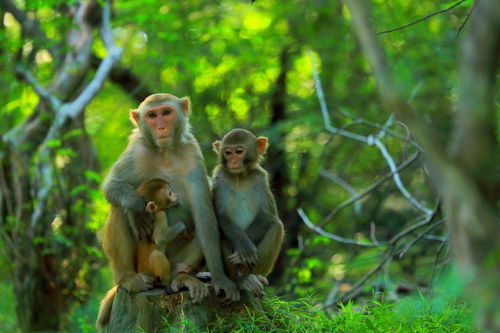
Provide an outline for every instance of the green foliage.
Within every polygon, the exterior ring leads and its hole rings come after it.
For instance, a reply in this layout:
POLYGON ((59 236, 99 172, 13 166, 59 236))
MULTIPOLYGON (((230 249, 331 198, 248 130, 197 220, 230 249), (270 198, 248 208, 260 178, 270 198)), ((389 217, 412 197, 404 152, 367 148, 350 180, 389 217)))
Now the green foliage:
MULTIPOLYGON (((264 166, 273 176, 281 170, 286 178, 282 194, 277 203, 287 227, 298 232, 288 236, 293 244, 287 253, 287 269, 276 283, 277 293, 300 297, 314 293, 325 296, 335 282, 343 281, 341 293, 348 290, 356 281, 379 263, 384 248, 360 248, 338 243, 305 228, 295 214, 297 206, 303 207, 312 221, 319 224, 336 207, 352 196, 349 192, 319 175, 324 170, 337 174, 359 192, 365 189, 390 170, 377 148, 327 133, 320 112, 308 49, 316 61, 333 125, 364 135, 375 135, 380 131, 363 123, 359 119, 383 124, 388 118, 377 96, 376 83, 353 35, 349 13, 342 1, 257 1, 252 5, 242 0, 207 1, 193 0, 175 1, 142 0, 113 2, 113 33, 124 52, 120 66, 131 70, 150 91, 191 96, 193 108, 191 122, 204 154, 209 172, 216 162, 210 144, 231 128, 245 127, 270 138, 270 156, 264 166), (272 101, 278 88, 278 77, 284 69, 281 59, 283 52, 289 55, 284 97, 285 115, 276 121, 272 101), (277 159, 275 152, 284 154, 277 159)), ((456 98, 457 31, 474 1, 468 0, 452 11, 431 18, 409 28, 380 36, 402 89, 415 109, 437 127, 444 137, 449 135, 452 104, 456 98)), ((58 171, 78 156, 67 143, 89 134, 100 161, 100 171, 84 171, 84 181, 76 182, 65 193, 72 198, 87 196, 92 200, 92 208, 75 199, 71 211, 91 210, 84 229, 97 234, 105 222, 109 207, 100 190, 90 185, 99 183, 125 147, 132 127, 128 117, 129 110, 138 106, 130 91, 124 91, 115 83, 108 81, 85 111, 85 129, 69 131, 63 137, 47 142, 54 153, 52 163, 58 171)), ((20 53, 25 57, 35 49, 30 70, 42 85, 47 86, 56 68, 54 61, 37 41, 22 36, 20 25, 7 13, 0 29, 0 96, 4 102, 0 107, 0 135, 6 133, 31 115, 39 100, 31 87, 15 79, 13 71, 20 53)), ((439 317, 453 320, 451 314, 423 305, 422 318, 409 323, 397 319, 399 308, 384 304, 363 307, 348 305, 332 320, 313 307, 271 299, 272 331, 287 330, 291 318, 298 318, 296 330, 337 329, 368 331, 420 329, 418 322, 440 325, 439 317)), ((417 212, 402 196, 391 181, 387 181, 360 201, 364 211, 358 213, 350 206, 322 225, 327 231, 360 241, 371 240, 371 224, 375 225, 374 236, 379 240, 386 240, 411 223, 417 212)), ((380 286, 391 293, 400 280, 427 286, 434 267, 434 260, 439 242, 420 239, 404 257, 390 261, 383 269, 383 276, 369 281, 368 292, 380 286)), ((455 2, 420 1, 416 6, 405 0, 385 1, 377 0, 373 2, 373 23, 378 31, 400 26, 448 6, 455 2)), ((16 2, 39 22, 43 33, 57 41, 63 41, 71 21, 63 10, 76 0, 29 0, 16 2)), ((71 315, 71 331, 92 332, 96 303, 89 279, 105 261, 83 265, 78 291, 81 301, 90 296, 89 302, 71 315)), ((56 218, 48 234, 32 239, 43 253, 51 253, 56 246, 64 254, 82 238, 71 225, 59 225, 56 218)), ((417 162, 399 174, 412 194, 428 206, 434 205, 434 194, 430 192, 426 172, 417 162)), ((386 135, 382 140, 398 164, 409 157, 414 150, 404 141, 386 135)), ((99 247, 87 245, 82 253, 66 260, 82 260, 84 253, 94 260, 104 258, 99 247)), ((233 329, 243 331, 265 328, 265 322, 255 316, 233 329)), ((403 138, 408 134, 404 126, 396 123, 389 129, 403 138)), ((105 47, 98 41, 91 49, 96 56, 105 57, 105 47)), ((2 255, 0 272, 6 274, 13 260, 2 255)), ((15 327, 11 308, 1 312, 2 325, 7 312, 11 317, 5 327, 15 327)), ((19 221, 8 215, 3 229, 8 232, 19 221)), ((0 301, 0 309, 12 306, 12 298, 0 301)), ((459 304, 449 305, 445 300, 443 309, 461 309, 459 304)), ((444 233, 441 227, 434 230, 438 236, 444 233)), ((0 157, 5 153, 0 145, 0 157)), ((401 243, 412 241, 410 236, 401 243)))

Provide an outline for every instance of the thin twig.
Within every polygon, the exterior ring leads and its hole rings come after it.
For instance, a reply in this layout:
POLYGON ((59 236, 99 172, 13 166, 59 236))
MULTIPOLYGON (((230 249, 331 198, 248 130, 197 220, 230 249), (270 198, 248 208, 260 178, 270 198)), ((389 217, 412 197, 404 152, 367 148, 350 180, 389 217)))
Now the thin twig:
POLYGON ((392 258, 394 250, 392 246, 390 249, 385 252, 384 256, 378 265, 371 270, 364 276, 348 291, 346 293, 330 304, 325 304, 325 307, 334 305, 340 302, 343 303, 350 299, 359 292, 367 281, 373 276, 381 270, 386 263, 392 258))
POLYGON ((429 286, 430 288, 433 284, 436 273, 438 261, 442 251, 443 251, 444 247, 448 244, 448 240, 449 234, 446 234, 444 239, 438 248, 434 259, 433 266, 430 277, 429 278, 429 286))
POLYGON ((351 139, 365 143, 367 143, 367 137, 351 132, 337 128, 331 125, 331 121, 324 94, 318 72, 316 62, 314 58, 310 49, 308 49, 307 52, 312 64, 312 69, 315 86, 316 93, 319 101, 324 123, 325 128, 331 133, 338 134, 351 139))
POLYGON ((335 300, 324 304, 323 309, 333 306, 340 302, 343 303, 352 298, 359 293, 366 282, 383 268, 384 265, 392 258, 395 253, 397 242, 415 230, 428 224, 431 223, 437 214, 437 209, 435 209, 431 215, 424 215, 416 219, 416 223, 405 229, 394 236, 385 244, 391 245, 384 253, 382 260, 359 280, 354 284, 352 288, 343 295, 335 300))
MULTIPOLYGON (((407 127, 403 126, 407 134, 406 136, 401 135, 388 128, 384 128, 384 126, 377 123, 371 122, 361 118, 357 118, 341 108, 334 109, 341 115, 350 119, 356 124, 360 124, 371 127, 381 130, 384 130, 388 135, 401 140, 410 144, 414 146, 421 151, 423 151, 421 147, 413 140, 411 138, 407 127)), ((404 125, 400 121, 396 121, 395 124, 398 125, 404 125)))
POLYGON ((444 220, 445 219, 441 219, 428 227, 419 234, 412 240, 405 245, 403 249, 399 252, 398 257, 402 258, 407 251, 420 239, 424 238, 425 235, 434 229, 438 226, 441 225, 444 220))
POLYGON ((338 242, 346 244, 363 246, 368 247, 376 247, 386 245, 385 243, 381 243, 361 242, 353 239, 349 239, 330 233, 319 227, 313 224, 305 213, 303 209, 299 207, 297 211, 302 220, 307 227, 321 235, 338 242))
MULTIPOLYGON (((358 195, 347 200, 342 203, 329 213, 323 220, 320 225, 321 227, 331 220, 336 217, 341 210, 349 206, 362 198, 374 190, 384 182, 393 176, 393 171, 391 171, 380 178, 373 184, 363 191, 358 193, 358 195)), ((419 152, 418 151, 396 168, 398 173, 407 167, 419 157, 419 152)))
MULTIPOLYGON (((343 179, 337 175, 329 171, 323 169, 323 170, 320 171, 320 175, 327 179, 332 181, 333 182, 334 182, 346 190, 352 197, 356 197, 358 194, 356 190, 348 183, 343 179)), ((360 214, 362 209, 362 205, 360 201, 359 200, 354 203, 355 214, 360 214)))
POLYGON ((435 217, 437 214, 437 207, 433 212, 432 214, 428 215, 424 215, 418 218, 417 217, 417 221, 421 221, 414 224, 400 232, 394 236, 393 236, 389 242, 389 244, 393 245, 401 239, 415 230, 432 222, 435 217))
POLYGON ((456 3, 448 8, 437 11, 426 16, 409 23, 402 26, 391 29, 385 30, 376 33, 379 35, 396 31, 401 30, 426 20, 432 17, 446 12, 456 7, 462 3, 466 1, 467 0, 461 0, 456 3))
POLYGON ((456 37, 458 38, 461 32, 466 25, 468 21, 471 16, 472 12, 474 11, 475 5, 476 3, 474 2, 466 16, 464 20, 459 27, 457 31, 456 37))
POLYGON ((431 214, 433 211, 423 205, 414 197, 410 193, 406 188, 403 183, 400 177, 395 163, 392 157, 388 152, 384 144, 379 140, 375 137, 374 143, 381 152, 381 153, 386 160, 391 170, 393 177, 394 182, 404 197, 418 209, 422 211, 427 214, 431 214))

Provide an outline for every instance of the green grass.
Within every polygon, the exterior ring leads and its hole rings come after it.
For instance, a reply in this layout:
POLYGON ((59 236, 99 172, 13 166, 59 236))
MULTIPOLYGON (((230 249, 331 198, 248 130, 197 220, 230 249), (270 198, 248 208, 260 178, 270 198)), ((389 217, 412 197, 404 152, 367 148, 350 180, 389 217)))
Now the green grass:
MULTIPOLYGON (((479 332, 471 325, 469 309, 462 302, 450 301, 445 308, 436 307, 419 296, 410 298, 395 304, 389 304, 370 301, 365 306, 357 306, 350 302, 334 314, 328 315, 310 301, 304 299, 291 302, 282 301, 278 298, 267 298, 263 302, 266 314, 265 316, 249 312, 245 315, 234 315, 224 320, 220 320, 211 327, 210 332, 349 332, 450 332, 479 332)), ((189 332, 199 332, 193 327, 186 323, 189 332)))

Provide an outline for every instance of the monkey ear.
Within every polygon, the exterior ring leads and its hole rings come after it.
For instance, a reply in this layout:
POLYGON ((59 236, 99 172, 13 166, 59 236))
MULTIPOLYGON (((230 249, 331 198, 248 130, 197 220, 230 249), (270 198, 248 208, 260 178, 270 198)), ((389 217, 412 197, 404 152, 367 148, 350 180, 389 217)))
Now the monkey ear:
POLYGON ((189 114, 191 110, 190 109, 190 105, 191 103, 189 97, 186 96, 186 97, 181 98, 180 101, 181 107, 185 114, 189 114))
POLYGON ((140 114, 139 110, 135 109, 131 109, 130 112, 130 119, 134 126, 138 126, 140 119, 140 114))
POLYGON ((219 153, 220 151, 220 147, 221 143, 218 139, 216 142, 215 140, 212 144, 212 145, 214 152, 219 153))
POLYGON ((268 138, 266 137, 261 137, 263 136, 256 138, 256 144, 257 152, 261 155, 265 154, 267 150, 268 146, 268 138))

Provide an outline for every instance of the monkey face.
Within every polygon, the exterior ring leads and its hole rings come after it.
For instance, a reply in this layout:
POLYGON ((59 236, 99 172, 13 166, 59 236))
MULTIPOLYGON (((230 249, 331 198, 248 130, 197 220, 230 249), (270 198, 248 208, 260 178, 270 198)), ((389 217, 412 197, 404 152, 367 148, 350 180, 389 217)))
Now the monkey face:
POLYGON ((167 184, 165 192, 167 200, 169 201, 169 206, 175 205, 176 204, 178 200, 178 196, 177 193, 173 192, 170 187, 167 184))
POLYGON ((247 153, 247 149, 241 145, 230 145, 223 147, 222 152, 225 164, 230 173, 234 174, 238 174, 244 171, 246 157, 247 153))
POLYGON ((138 110, 131 110, 130 117, 134 125, 138 127, 143 136, 152 144, 160 148, 169 148, 175 141, 175 137, 183 134, 186 130, 187 117, 190 111, 190 101, 188 97, 178 98, 174 95, 159 93, 161 94, 154 94, 146 98, 139 106, 138 110))
POLYGON ((143 111, 144 117, 144 121, 153 138, 155 142, 158 147, 165 147, 169 145, 174 134, 174 129, 176 121, 177 113, 176 108, 172 106, 167 104, 159 107, 147 109, 143 111))
POLYGON ((250 169, 255 165, 259 163, 259 158, 266 152, 268 144, 268 139, 265 137, 257 137, 250 131, 243 129, 233 129, 224 136, 222 140, 213 142, 213 149, 219 156, 221 165, 231 174, 238 175, 250 169))

